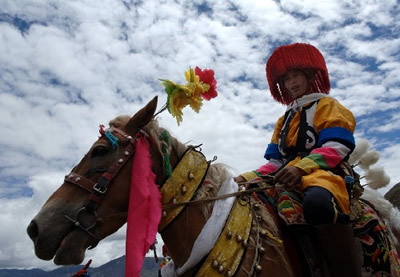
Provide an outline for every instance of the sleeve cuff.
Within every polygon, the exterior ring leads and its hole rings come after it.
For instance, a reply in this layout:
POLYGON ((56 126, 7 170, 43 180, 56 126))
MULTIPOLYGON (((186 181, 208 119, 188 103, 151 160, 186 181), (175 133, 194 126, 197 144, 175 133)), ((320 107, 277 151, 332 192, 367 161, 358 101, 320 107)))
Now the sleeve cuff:
POLYGON ((314 170, 319 169, 319 168, 318 164, 314 162, 314 161, 309 158, 305 157, 295 164, 294 166, 301 169, 307 173, 308 174, 309 174, 314 170))
POLYGON ((253 179, 258 177, 257 173, 254 171, 249 171, 251 172, 247 172, 242 174, 239 174, 247 180, 245 181, 249 181, 253 179))

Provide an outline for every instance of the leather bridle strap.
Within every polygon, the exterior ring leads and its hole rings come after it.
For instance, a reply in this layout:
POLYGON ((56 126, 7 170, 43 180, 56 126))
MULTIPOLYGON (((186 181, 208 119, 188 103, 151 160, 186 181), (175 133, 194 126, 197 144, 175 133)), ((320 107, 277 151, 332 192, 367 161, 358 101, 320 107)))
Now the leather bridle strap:
POLYGON ((93 212, 97 207, 101 201, 104 195, 110 187, 111 182, 118 173, 119 171, 134 154, 136 141, 138 136, 134 139, 131 138, 129 144, 119 156, 117 162, 112 164, 106 172, 102 174, 102 175, 96 184, 92 188, 91 193, 89 197, 89 202, 85 208, 87 212, 93 212))
MULTIPOLYGON (((130 137, 129 141, 130 141, 129 145, 126 147, 118 157, 116 162, 111 165, 105 173, 103 173, 97 182, 95 182, 81 175, 75 173, 71 173, 65 177, 64 181, 75 185, 89 192, 90 194, 89 198, 89 202, 86 206, 87 212, 93 211, 101 201, 102 198, 109 188, 111 180, 117 175, 119 171, 125 164, 133 155, 135 151, 135 146, 137 138, 140 134, 134 138, 130 137)), ((118 129, 121 133, 122 131, 118 129)))
POLYGON ((88 227, 83 226, 79 221, 79 214, 83 212, 94 214, 97 218, 95 211, 97 207, 101 202, 105 194, 110 187, 113 180, 120 170, 135 153, 135 148, 136 142, 142 135, 148 140, 148 134, 142 130, 139 131, 134 138, 128 135, 123 131, 112 126, 111 130, 119 133, 130 142, 128 145, 119 155, 116 162, 109 167, 106 172, 101 175, 97 182, 95 182, 81 175, 72 172, 64 178, 64 182, 67 183, 73 184, 85 190, 90 193, 89 198, 89 202, 76 213, 75 218, 71 218, 66 215, 65 217, 71 221, 77 226, 92 236, 94 235, 89 231, 96 225, 96 221, 88 227))
POLYGON ((71 173, 66 176, 65 177, 64 182, 67 183, 73 184, 89 192, 89 194, 96 183, 97 182, 95 182, 80 175, 71 172, 71 173))

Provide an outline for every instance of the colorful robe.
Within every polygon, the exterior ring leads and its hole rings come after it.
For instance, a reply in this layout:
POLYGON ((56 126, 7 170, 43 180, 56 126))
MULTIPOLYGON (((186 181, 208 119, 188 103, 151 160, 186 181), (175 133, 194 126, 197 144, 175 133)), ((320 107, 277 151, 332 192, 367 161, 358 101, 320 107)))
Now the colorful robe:
POLYGON ((288 166, 295 166, 305 171, 307 175, 303 176, 300 191, 312 186, 324 187, 332 193, 341 209, 345 213, 349 213, 349 201, 345 183, 342 177, 334 174, 330 171, 340 164, 354 150, 355 144, 353 134, 356 124, 353 114, 336 100, 324 94, 314 93, 303 96, 289 106, 285 114, 277 121, 271 141, 265 153, 265 158, 270 161, 255 171, 242 174, 245 179, 249 180, 255 177, 271 173, 275 171, 284 164, 288 166))

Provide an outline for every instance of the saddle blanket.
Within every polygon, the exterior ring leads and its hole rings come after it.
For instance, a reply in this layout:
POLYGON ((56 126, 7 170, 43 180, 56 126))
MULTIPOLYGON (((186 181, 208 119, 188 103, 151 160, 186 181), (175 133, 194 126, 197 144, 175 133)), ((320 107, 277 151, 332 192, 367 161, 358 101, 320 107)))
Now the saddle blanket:
MULTIPOLYGON (((374 276, 400 276, 400 259, 390 232, 372 205, 366 201, 361 199, 360 202, 362 209, 361 215, 352 222, 355 236, 361 241, 364 259, 363 264, 364 270, 374 276)), ((303 211, 301 194, 281 189, 280 190, 272 188, 266 190, 264 195, 268 200, 269 204, 273 205, 277 214, 284 224, 289 227, 295 226, 297 228, 308 225, 305 220, 303 211)))

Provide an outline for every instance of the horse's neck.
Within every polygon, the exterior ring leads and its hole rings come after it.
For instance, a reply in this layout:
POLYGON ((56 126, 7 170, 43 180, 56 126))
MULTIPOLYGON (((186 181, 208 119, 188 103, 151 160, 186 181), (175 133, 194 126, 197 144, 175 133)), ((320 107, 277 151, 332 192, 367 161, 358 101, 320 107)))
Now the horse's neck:
MULTIPOLYGON (((202 210, 201 205, 187 205, 183 210, 161 233, 164 242, 167 247, 169 256, 173 259, 176 266, 178 267, 182 266, 189 257, 194 243, 206 223, 206 219, 204 213, 204 206, 202 210)), ((165 161, 164 157, 165 153, 160 153, 159 149, 153 148, 151 153, 153 162, 153 170, 157 177, 156 183, 161 187, 166 180, 167 176, 166 177, 165 161)), ((168 154, 170 163, 172 170, 176 167, 187 147, 173 137, 169 135, 169 143, 168 147, 170 150, 168 154)), ((160 134, 160 129, 155 132, 160 134)), ((152 139, 156 139, 154 135, 152 139)))
POLYGON ((162 140, 161 135, 165 130, 158 126, 158 122, 155 120, 150 122, 144 130, 150 135, 150 140, 151 144, 150 151, 152 159, 153 164, 152 169, 156 176, 156 183, 160 188, 166 180, 167 176, 166 173, 166 168, 164 156, 168 155, 171 168, 174 168, 179 161, 180 156, 179 154, 182 150, 187 147, 178 141, 167 132, 170 141, 173 141, 175 145, 173 146, 168 143, 168 153, 161 153, 163 147, 162 144, 167 142, 162 140))
MULTIPOLYGON (((179 267, 184 264, 189 257, 194 243, 206 222, 204 212, 199 205, 187 205, 183 210, 161 233, 164 242, 167 247, 169 256, 173 259, 176 266, 179 267)), ((176 167, 181 158, 180 156, 183 149, 176 149, 172 146, 169 154, 169 158, 172 170, 176 167)), ((162 166, 158 165, 157 168, 159 175, 156 171, 157 176, 161 175, 165 176, 165 169, 162 169, 164 165, 162 157, 161 162, 162 166)), ((158 181, 165 182, 165 177, 158 181)), ((182 148, 182 145, 178 146, 182 148)))
POLYGON ((189 257, 192 250, 193 245, 196 239, 203 228, 205 224, 205 220, 202 212, 200 208, 196 205, 188 205, 174 220, 167 228, 162 231, 161 235, 165 244, 166 244, 168 252, 177 267, 182 266, 189 257))

